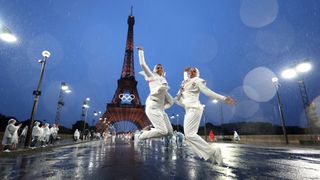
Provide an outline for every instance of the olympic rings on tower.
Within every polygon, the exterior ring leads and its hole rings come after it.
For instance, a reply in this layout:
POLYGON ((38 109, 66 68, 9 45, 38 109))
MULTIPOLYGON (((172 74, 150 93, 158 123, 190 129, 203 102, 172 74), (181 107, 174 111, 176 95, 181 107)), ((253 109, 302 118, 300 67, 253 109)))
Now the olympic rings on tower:
POLYGON ((131 102, 134 98, 135 100, 135 95, 133 94, 119 94, 119 98, 123 101, 131 102))

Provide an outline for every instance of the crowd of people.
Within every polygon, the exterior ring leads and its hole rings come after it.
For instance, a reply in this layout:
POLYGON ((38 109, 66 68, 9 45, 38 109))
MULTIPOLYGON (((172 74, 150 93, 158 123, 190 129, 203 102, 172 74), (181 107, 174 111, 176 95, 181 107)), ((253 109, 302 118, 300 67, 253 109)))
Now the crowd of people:
MULTIPOLYGON (((26 126, 22 127, 22 124, 14 125, 16 124, 16 120, 14 119, 10 119, 4 133, 2 141, 3 149, 4 152, 8 152, 15 151, 19 145, 23 146, 27 140, 27 138, 26 140, 28 130, 28 126, 26 126), (21 132, 20 134, 18 133, 21 132)), ((51 126, 47 123, 42 124, 39 122, 34 122, 34 123, 31 135, 31 142, 29 148, 33 149, 37 147, 45 147, 51 144, 54 144, 55 142, 58 138, 58 134, 59 128, 54 124, 50 127, 51 126)))
MULTIPOLYGON (((28 148, 34 149, 38 147, 44 147, 55 144, 56 140, 61 139, 58 136, 59 127, 55 124, 51 126, 47 123, 34 122, 34 123, 31 135, 31 140, 30 144, 28 148)), ((2 146, 3 152, 8 152, 15 151, 19 145, 19 147, 24 147, 25 142, 27 139, 28 126, 22 127, 22 124, 16 124, 16 119, 10 119, 4 133, 2 141, 2 146)), ((97 132, 93 130, 85 129, 80 132, 77 128, 74 132, 73 137, 74 142, 95 140, 106 139, 111 136, 114 143, 116 135, 114 127, 110 124, 107 130, 103 132, 97 132)), ((122 136, 118 134, 119 139, 122 136)))
POLYGON ((106 135, 105 133, 101 134, 100 132, 97 132, 93 130, 86 129, 82 131, 80 131, 77 129, 74 131, 73 138, 75 142, 82 141, 95 140, 99 140, 105 137, 106 135))

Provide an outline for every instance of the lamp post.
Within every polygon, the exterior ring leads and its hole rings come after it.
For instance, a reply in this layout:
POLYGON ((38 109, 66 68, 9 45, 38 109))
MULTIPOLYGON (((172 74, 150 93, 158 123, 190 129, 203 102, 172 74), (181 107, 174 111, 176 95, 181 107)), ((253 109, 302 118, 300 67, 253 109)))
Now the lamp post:
POLYGON ((276 88, 277 100, 278 106, 280 117, 281 122, 282 126, 283 133, 286 144, 288 144, 288 139, 286 131, 285 120, 284 116, 283 109, 280 97, 279 90, 278 91, 279 86, 278 79, 277 77, 273 77, 272 80, 275 90, 276 88))
POLYGON ((2 24, 0 24, 0 39, 6 42, 12 43, 17 41, 17 37, 12 33, 10 29, 2 24))
POLYGON ((220 106, 220 110, 221 124, 221 136, 224 136, 223 128, 224 118, 223 110, 223 106, 222 102, 220 102, 216 99, 215 99, 211 101, 215 104, 218 104, 219 102, 220 106))
POLYGON ((205 111, 205 106, 203 103, 202 108, 203 106, 203 112, 204 126, 204 131, 205 137, 205 141, 207 141, 207 137, 206 124, 205 111))
POLYGON ((90 106, 89 105, 90 98, 86 98, 84 102, 83 103, 82 107, 81 120, 85 121, 84 122, 83 126, 83 130, 85 130, 86 126, 85 128, 86 124, 86 122, 87 112, 90 106))
POLYGON ((42 81, 44 72, 47 59, 50 57, 50 52, 48 51, 43 51, 42 54, 42 59, 38 61, 41 65, 41 69, 40 76, 38 83, 37 88, 34 92, 33 90, 34 100, 31 114, 29 127, 27 133, 25 144, 25 147, 27 147, 30 145, 31 141, 31 135, 33 127, 34 121, 35 116, 37 108, 39 97, 41 94, 40 88, 41 88, 42 81))
POLYGON ((312 65, 310 61, 307 59, 305 59, 299 63, 297 63, 294 67, 286 69, 281 73, 282 77, 286 79, 290 79, 295 78, 295 77, 300 75, 301 80, 298 80, 298 83, 301 96, 304 108, 306 118, 307 122, 307 128, 309 131, 309 133, 311 129, 311 125, 309 116, 307 110, 310 104, 307 91, 306 88, 302 75, 302 74, 307 72, 311 70, 312 69, 312 65))
POLYGON ((174 115, 174 114, 169 118, 172 119, 176 119, 176 124, 177 130, 179 133, 179 127, 178 123, 179 119, 179 114, 174 115))
POLYGON ((64 93, 71 93, 71 90, 70 90, 68 85, 64 82, 61 82, 60 88, 59 97, 57 105, 57 109, 55 119, 55 123, 58 127, 60 124, 60 117, 62 108, 65 104, 64 101, 63 97, 64 99, 64 93))
POLYGON ((100 121, 101 119, 101 111, 96 112, 95 110, 94 113, 94 118, 92 122, 92 127, 94 125, 96 117, 98 116, 100 121))
MULTIPOLYGON (((93 118, 91 126, 93 126, 95 122, 96 117, 99 115, 97 111, 94 111, 93 116, 94 114, 94 118, 93 118)), ((100 112, 100 111, 99 110, 99 112, 100 112)))
POLYGON ((179 132, 179 127, 178 123, 179 119, 179 114, 176 114, 176 122, 177 128, 177 132, 179 132))

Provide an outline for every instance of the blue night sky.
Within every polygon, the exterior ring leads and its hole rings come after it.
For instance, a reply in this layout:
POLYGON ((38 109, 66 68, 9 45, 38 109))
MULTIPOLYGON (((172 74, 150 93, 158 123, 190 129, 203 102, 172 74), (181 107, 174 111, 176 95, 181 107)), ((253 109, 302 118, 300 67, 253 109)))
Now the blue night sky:
MULTIPOLYGON (((88 120, 91 124, 94 110, 103 112, 115 93, 117 81, 120 77, 128 29, 127 20, 132 5, 135 18, 134 35, 134 44, 144 46, 146 60, 150 67, 160 63, 164 65, 172 96, 176 94, 183 78, 183 67, 188 66, 196 66, 209 87, 220 94, 232 96, 238 101, 234 107, 223 106, 225 122, 262 121, 280 124, 276 103, 275 91, 271 81, 272 76, 278 76, 281 86, 279 90, 284 108, 285 116, 288 125, 306 126, 306 122, 297 80, 286 80, 280 77, 281 71, 301 59, 308 58, 313 62, 313 69, 304 75, 304 78, 310 101, 316 99, 320 91, 319 81, 320 37, 320 0, 244 0, 240 1, 222 0, 183 1, 117 0, 98 0, 94 1, 76 0, 36 0, 32 1, 0 0, 0 24, 7 26, 19 38, 17 43, 0 42, 0 113, 9 116, 14 116, 19 120, 27 120, 30 116, 34 97, 31 92, 36 89, 41 65, 37 62, 43 50, 49 50, 51 54, 46 66, 36 118, 50 122, 54 122, 61 80, 66 82, 72 87, 72 93, 64 96, 65 103, 61 115, 61 124, 68 127, 80 119, 82 103, 86 97, 91 97, 88 120)), ((219 107, 202 94, 201 100, 206 106, 205 114, 207 121, 217 125, 221 124, 219 107)), ((135 49, 135 70, 140 98, 144 102, 149 92, 148 85, 139 73, 138 55, 135 49)), ((183 115, 183 109, 175 105, 167 111, 169 115, 176 113, 183 115)))

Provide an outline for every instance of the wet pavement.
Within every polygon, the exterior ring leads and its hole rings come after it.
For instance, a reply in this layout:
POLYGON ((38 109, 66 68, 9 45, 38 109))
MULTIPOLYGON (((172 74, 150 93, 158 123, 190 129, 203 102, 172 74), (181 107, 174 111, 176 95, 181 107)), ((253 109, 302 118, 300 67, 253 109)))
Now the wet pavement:
POLYGON ((188 147, 176 148, 175 147, 165 148, 161 140, 153 140, 149 143, 142 145, 136 145, 132 142, 128 142, 118 139, 113 144, 109 138, 107 141, 96 141, 71 145, 48 149, 45 151, 36 151, 31 154, 25 154, 14 156, 4 156, 0 157, 0 179, 121 179, 188 179, 320 179, 320 150, 312 148, 286 147, 272 147, 257 145, 250 145, 227 143, 216 143, 216 145, 221 147, 225 164, 223 167, 212 164, 194 156, 194 155, 188 147))

